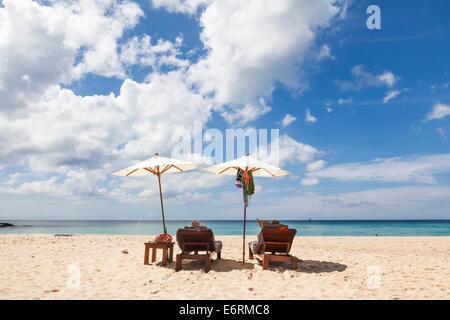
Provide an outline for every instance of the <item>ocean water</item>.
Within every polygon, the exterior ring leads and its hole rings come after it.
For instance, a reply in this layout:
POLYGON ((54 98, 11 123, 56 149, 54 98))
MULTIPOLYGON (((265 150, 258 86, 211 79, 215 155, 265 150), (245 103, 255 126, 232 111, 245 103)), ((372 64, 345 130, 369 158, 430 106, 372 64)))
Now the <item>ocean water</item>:
MULTIPOLYGON (((328 220, 314 221, 290 220, 282 220, 281 222, 297 230, 297 235, 302 236, 420 236, 450 236, 450 220, 400 220, 352 221, 332 221, 328 220)), ((162 221, 104 220, 2 220, 1 222, 8 222, 14 224, 14 227, 6 227, 0 228, 0 234, 10 233, 79 234, 103 234, 154 235, 162 233, 162 221)), ((243 235, 243 220, 202 220, 201 223, 206 225, 212 229, 216 235, 243 235)), ((173 235, 177 229, 190 224, 189 220, 167 220, 166 225, 169 233, 173 235)), ((256 221, 246 221, 246 235, 256 235, 260 229, 256 221)))

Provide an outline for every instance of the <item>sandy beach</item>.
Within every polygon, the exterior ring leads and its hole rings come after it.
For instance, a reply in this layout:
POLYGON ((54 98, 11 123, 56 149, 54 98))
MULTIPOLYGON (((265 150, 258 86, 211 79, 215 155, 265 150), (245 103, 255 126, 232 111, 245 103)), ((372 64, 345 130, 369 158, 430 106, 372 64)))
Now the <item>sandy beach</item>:
MULTIPOLYGON (((0 236, 0 299, 450 299, 450 237, 295 237, 292 253, 299 258, 298 270, 290 270, 288 265, 277 263, 271 264, 269 271, 262 271, 261 259, 247 260, 245 264, 239 262, 242 250, 242 238, 238 236, 216 236, 217 240, 223 240, 222 260, 214 260, 210 273, 204 273, 201 262, 186 261, 181 272, 174 272, 175 261, 163 267, 160 262, 148 265, 143 265, 144 241, 152 240, 153 236, 103 235, 76 235, 68 237, 57 237, 53 235, 19 234, 4 235, 0 236), (123 247, 128 249, 128 254, 120 253, 123 247)), ((249 241, 254 240, 256 236, 247 236, 249 241)), ((158 262, 161 257, 158 251, 158 262)))

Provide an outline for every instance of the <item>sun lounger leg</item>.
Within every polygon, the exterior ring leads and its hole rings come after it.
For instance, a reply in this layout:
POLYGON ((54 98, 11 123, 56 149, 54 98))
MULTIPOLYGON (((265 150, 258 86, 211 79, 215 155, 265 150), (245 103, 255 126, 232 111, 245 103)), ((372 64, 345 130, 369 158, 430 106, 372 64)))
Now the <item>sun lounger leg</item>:
POLYGON ((206 273, 210 271, 211 265, 211 259, 210 255, 209 255, 205 257, 205 271, 206 273))
POLYGON ((291 265, 291 269, 297 269, 297 259, 296 257, 292 257, 291 265))
POLYGON ((250 242, 249 244, 249 259, 253 259, 254 257, 253 258, 253 253, 251 249, 250 242))
POLYGON ((221 252, 220 250, 217 254, 217 259, 221 259, 221 252))
POLYGON ((262 264, 263 270, 267 270, 269 266, 269 260, 270 260, 268 255, 264 254, 263 257, 263 266, 262 264))
POLYGON ((156 261, 156 248, 152 248, 152 261, 151 259, 152 263, 156 261))
POLYGON ((176 257, 176 269, 174 270, 179 271, 182 269, 182 254, 177 254, 176 257))

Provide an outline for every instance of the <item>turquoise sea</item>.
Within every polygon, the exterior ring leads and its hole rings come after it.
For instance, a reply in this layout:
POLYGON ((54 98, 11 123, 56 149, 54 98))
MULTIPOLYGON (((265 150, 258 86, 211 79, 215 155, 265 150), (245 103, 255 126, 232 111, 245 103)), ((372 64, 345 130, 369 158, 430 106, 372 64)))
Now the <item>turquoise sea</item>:
MULTIPOLYGON (((291 228, 297 229, 297 235, 302 236, 421 236, 450 236, 450 220, 384 220, 360 221, 328 220, 312 221, 290 220, 281 220, 282 223, 286 224, 291 228)), ((154 235, 162 233, 162 221, 104 220, 1 220, 0 222, 14 223, 15 227, 6 227, 0 228, 0 234, 10 233, 81 234, 125 234, 154 235)), ((215 235, 243 235, 243 220, 203 220, 200 222, 213 229, 215 235)), ((186 220, 170 220, 166 223, 169 234, 175 234, 177 229, 191 223, 186 220)), ((256 221, 247 221, 246 228, 246 235, 256 235, 260 229, 256 221)))

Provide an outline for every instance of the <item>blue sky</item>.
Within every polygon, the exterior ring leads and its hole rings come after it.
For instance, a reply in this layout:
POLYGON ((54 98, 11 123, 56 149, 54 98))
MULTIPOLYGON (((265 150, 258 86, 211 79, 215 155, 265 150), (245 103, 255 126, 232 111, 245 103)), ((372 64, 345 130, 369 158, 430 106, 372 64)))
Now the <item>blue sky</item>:
MULTIPOLYGON (((318 0, 312 4, 308 1, 217 0, 61 1, 2 0, 0 4, 0 179, 1 219, 160 219, 160 210, 156 178, 112 178, 111 173, 145 159, 157 152, 169 156, 175 144, 172 134, 178 130, 193 130, 194 121, 202 121, 205 128, 228 129, 280 129, 280 167, 293 173, 289 177, 277 179, 256 179, 257 190, 248 209, 248 218, 316 219, 450 219, 450 78, 449 1, 345 1, 318 0), (381 29, 369 30, 366 25, 368 5, 377 4, 381 11, 381 29)), ((240 219, 242 215, 241 195, 232 177, 217 177, 201 170, 162 177, 167 219, 240 219)), ((202 167, 209 161, 200 155, 202 167)))

